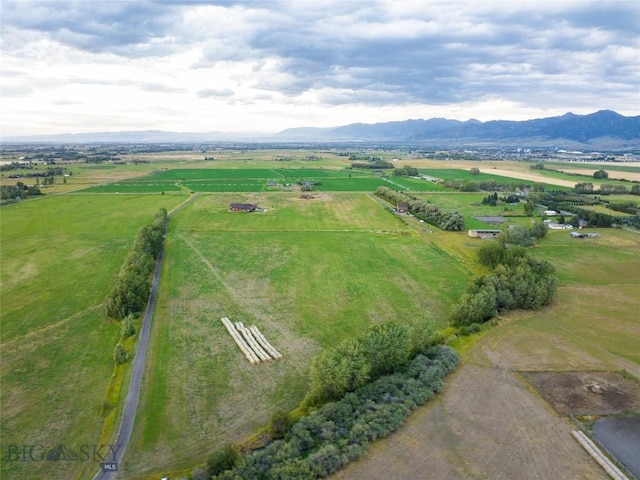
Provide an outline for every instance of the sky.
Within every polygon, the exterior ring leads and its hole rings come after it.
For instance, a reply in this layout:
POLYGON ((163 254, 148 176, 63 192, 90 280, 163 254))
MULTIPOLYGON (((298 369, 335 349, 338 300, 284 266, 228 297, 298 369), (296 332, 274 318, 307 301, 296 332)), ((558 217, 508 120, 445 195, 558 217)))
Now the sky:
POLYGON ((0 135, 8 136, 136 130, 162 130, 180 132, 275 132, 294 127, 320 127, 437 117, 464 120, 521 120, 609 109, 625 115, 640 115, 640 0, 566 1, 291 0, 201 1, 158 0, 56 1, 0 0, 0 135))

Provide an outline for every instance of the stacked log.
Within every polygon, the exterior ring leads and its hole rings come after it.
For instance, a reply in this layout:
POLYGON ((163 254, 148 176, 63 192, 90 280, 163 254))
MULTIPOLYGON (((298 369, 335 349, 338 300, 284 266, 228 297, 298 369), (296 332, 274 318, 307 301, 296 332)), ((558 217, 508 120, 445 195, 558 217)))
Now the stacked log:
POLYGON ((258 342, 271 357, 276 360, 282 358, 282 356, 267 340, 264 336, 258 329, 255 325, 250 327, 250 329, 253 335, 258 342))
POLYGON ((221 320, 224 325, 231 336, 240 349, 251 364, 255 364, 260 363, 260 361, 253 351, 246 343, 242 336, 238 332, 231 321, 226 317, 222 317, 221 320))
POLYGON ((250 363, 253 364, 270 361, 273 359, 278 360, 283 357, 268 341, 255 325, 249 327, 245 327, 242 322, 233 323, 226 317, 222 317, 221 320, 229 333, 250 363))

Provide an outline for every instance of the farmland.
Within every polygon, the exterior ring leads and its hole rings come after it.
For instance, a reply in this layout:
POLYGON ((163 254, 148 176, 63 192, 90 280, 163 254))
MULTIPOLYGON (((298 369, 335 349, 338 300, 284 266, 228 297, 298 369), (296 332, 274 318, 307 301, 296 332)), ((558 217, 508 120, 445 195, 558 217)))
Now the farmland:
POLYGON ((428 248, 430 244, 367 195, 336 193, 305 202, 292 195, 270 193, 250 198, 268 209, 265 213, 244 215, 226 212, 230 196, 203 196, 172 221, 166 258, 167 266, 162 288, 161 308, 157 311, 154 355, 162 367, 151 372, 143 401, 147 405, 128 465, 135 465, 137 474, 153 471, 165 462, 167 466, 187 467, 200 459, 220 441, 239 441, 263 425, 276 409, 294 409, 306 393, 308 367, 311 357, 321 349, 362 333, 369 325, 393 318, 408 319, 428 313, 442 320, 469 273, 440 249, 428 248), (256 324, 274 346, 285 356, 282 360, 252 367, 233 343, 220 321, 221 315, 246 324, 256 324), (172 445, 189 445, 187 450, 175 450, 172 445))
MULTIPOLYGON (((41 444, 51 448, 61 443, 73 448, 83 444, 96 444, 102 428, 101 409, 113 367, 111 356, 120 330, 104 316, 102 305, 112 280, 133 240, 137 229, 149 220, 160 204, 172 208, 187 197, 133 196, 108 197, 85 195, 46 197, 3 208, 1 217, 2 245, 1 302, 2 308, 2 367, 1 388, 3 444, 41 444)), ((86 467, 84 462, 56 463, 60 468, 52 470, 41 463, 6 462, 2 460, 2 478, 70 478, 86 467)))
MULTIPOLYGON (((2 443, 92 444, 102 435, 105 394, 112 370, 112 351, 119 334, 118 326, 104 317, 102 302, 139 226, 148 222, 159 207, 174 208, 195 192, 203 193, 170 221, 160 288, 136 425, 118 478, 155 478, 163 472, 188 472, 218 447, 230 442, 244 443, 268 422, 273 412, 295 410, 307 391, 309 366, 312 356, 385 320, 430 316, 444 329, 453 303, 475 274, 485 271, 476 262, 477 241, 463 232, 444 232, 411 217, 392 215, 371 192, 383 184, 464 214, 466 229, 490 227, 472 216, 503 215, 511 223, 527 224, 522 205, 481 205, 486 192, 462 193, 429 181, 349 168, 348 158, 322 153, 322 160, 305 160, 310 151, 216 151, 214 161, 204 161, 199 153, 183 152, 128 155, 123 160, 142 158, 152 163, 105 165, 70 164, 68 181, 45 190, 49 195, 2 208, 2 341, 2 443), (281 360, 251 366, 219 318, 256 326, 283 356, 281 360), (231 202, 251 202, 265 210, 249 214, 228 212, 231 202), (298 182, 315 184, 305 200, 298 182)), ((550 232, 531 252, 555 264, 561 285, 555 302, 540 312, 512 312, 476 339, 453 339, 454 345, 464 346, 465 363, 440 401, 419 410, 404 429, 378 444, 367 457, 338 478, 374 478, 386 476, 394 464, 407 479, 429 464, 445 476, 499 478, 518 468, 531 476, 556 476, 581 458, 576 476, 602 478, 580 449, 564 441, 569 422, 549 409, 521 372, 582 370, 625 371, 640 378, 637 323, 640 235, 622 230, 602 229, 598 238, 575 240, 565 232, 550 232), (535 466, 526 449, 548 458, 552 451, 562 452, 559 459, 535 466), (510 461, 501 466, 488 452, 508 445, 510 461), (486 399, 480 409, 468 392, 486 399), (523 408, 532 414, 527 422, 518 414, 523 408), (390 462, 387 453, 409 460, 390 462)), ((443 179, 484 180, 530 184, 534 181, 567 182, 564 177, 546 179, 520 162, 497 162, 480 166, 480 176, 468 173, 477 162, 447 162, 410 158, 397 163, 417 166, 421 173, 443 179), (517 180, 490 173, 493 164, 516 176, 532 176, 517 180)), ((90 478, 96 467, 67 463, 45 474, 41 465, 2 462, 3 478, 90 478)), ((389 162, 398 152, 380 153, 389 162)))
MULTIPOLYGON (((638 320, 640 277, 640 238, 637 234, 609 229, 602 231, 596 242, 579 242, 564 232, 550 232, 535 249, 535 255, 555 263, 561 286, 553 304, 538 312, 515 312, 501 318, 498 325, 487 332, 466 353, 463 367, 454 375, 443 397, 420 410, 399 432, 380 442, 365 458, 336 475, 336 479, 383 478, 393 473, 400 478, 414 478, 428 468, 435 478, 453 477, 460 478, 509 478, 514 470, 522 478, 545 478, 565 476, 570 470, 575 477, 599 479, 609 478, 570 437, 570 430, 576 426, 566 417, 566 410, 555 412, 531 387, 523 372, 598 372, 605 377, 609 372, 626 371, 636 378, 631 382, 638 385, 640 362, 637 347, 640 337, 638 320)), ((636 398, 631 411, 640 411, 640 404, 636 398)))

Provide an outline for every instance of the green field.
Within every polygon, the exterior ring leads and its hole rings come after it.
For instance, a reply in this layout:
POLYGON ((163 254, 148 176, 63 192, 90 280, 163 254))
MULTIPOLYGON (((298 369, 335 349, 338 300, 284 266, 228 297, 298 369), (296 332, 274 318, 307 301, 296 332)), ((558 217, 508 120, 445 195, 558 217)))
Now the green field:
MULTIPOLYGON (((100 413, 113 367, 112 353, 119 334, 118 328, 103 315, 102 303, 139 227, 148 222, 161 205, 170 208, 185 200, 186 196, 161 197, 157 195, 105 196, 54 196, 28 201, 2 208, 0 220, 2 246, 0 256, 2 266, 0 300, 2 308, 0 353, 2 357, 0 400, 2 407, 2 445, 40 444, 51 448, 62 443, 72 448, 98 442, 103 422, 100 413)), ((41 462, 7 462, 2 454, 1 478, 40 478, 63 479, 74 478, 85 468, 92 470, 81 477, 86 478, 97 470, 93 462, 55 462, 54 466, 41 462)))
POLYGON ((390 186, 408 191, 440 191, 444 188, 435 183, 413 178, 381 176, 370 171, 362 170, 319 168, 315 169, 303 168, 247 168, 244 164, 241 168, 217 168, 167 169, 144 176, 90 187, 83 191, 91 193, 139 193, 185 191, 216 193, 233 192, 291 191, 300 189, 298 183, 315 182, 314 190, 326 192, 337 191, 370 192, 383 185, 390 186))
POLYGON ((530 181, 512 178, 508 178, 503 176, 493 175, 482 170, 478 175, 473 175, 467 170, 454 168, 442 169, 424 169, 420 168, 420 173, 443 180, 483 181, 484 180, 494 180, 500 183, 514 183, 518 185, 529 185, 533 182, 530 181))
POLYGON ((556 297, 552 305, 538 312, 515 312, 508 315, 507 323, 487 333, 471 357, 479 362, 487 349, 500 353, 502 361, 514 370, 546 370, 555 371, 578 370, 624 370, 640 379, 640 325, 638 321, 640 309, 640 235, 617 229, 598 229, 599 238, 574 239, 565 231, 551 231, 534 249, 535 255, 554 264, 560 283, 556 297))
POLYGON ((471 274, 450 255, 397 219, 367 194, 325 194, 317 200, 303 201, 297 195, 263 194, 259 199, 268 212, 244 214, 226 212, 231 195, 202 196, 172 220, 163 281, 161 307, 157 310, 152 357, 156 368, 150 368, 144 394, 141 422, 129 451, 127 465, 135 475, 189 467, 226 441, 240 441, 262 426, 276 409, 294 409, 306 393, 308 366, 313 354, 346 338, 360 335, 372 324, 390 319, 406 320, 426 314, 434 316, 443 327, 451 305, 471 274), (220 323, 220 316, 257 325, 284 355, 284 360, 252 367, 237 349, 220 323))

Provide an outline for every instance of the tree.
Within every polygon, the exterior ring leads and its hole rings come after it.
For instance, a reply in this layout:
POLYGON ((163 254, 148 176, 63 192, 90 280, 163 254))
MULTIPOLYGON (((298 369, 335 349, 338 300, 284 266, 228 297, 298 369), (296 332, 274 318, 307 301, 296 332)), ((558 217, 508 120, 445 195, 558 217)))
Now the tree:
POLYGON ((478 175, 480 174, 480 170, 478 168, 474 167, 470 169, 469 172, 472 175, 478 175))
POLYGON ((375 378, 392 371, 397 367, 407 362, 410 351, 410 341, 408 328, 404 325, 396 321, 390 321, 372 327, 364 338, 364 346, 371 370, 371 376, 375 378))
POLYGON ((547 234, 548 230, 548 225, 541 221, 533 222, 529 228, 530 237, 531 236, 537 239, 543 238, 547 234))
POLYGON ((116 364, 116 365, 120 365, 126 363, 129 359, 129 354, 119 342, 115 347, 113 357, 116 364))
POLYGON ((596 179, 606 179, 608 178, 608 174, 606 171, 602 170, 598 170, 593 173, 593 178, 596 179))
POLYGON ((502 245, 506 246, 517 245, 525 247, 533 246, 536 237, 532 235, 531 230, 521 225, 513 225, 499 235, 498 240, 502 245))
POLYGON ((312 401, 321 402, 327 400, 339 399, 344 393, 351 391, 363 385, 369 380, 371 368, 362 342, 351 339, 343 342, 335 348, 326 350, 313 359, 310 371, 311 382, 310 393, 312 401))
POLYGON ((527 199, 523 207, 525 215, 529 216, 533 216, 533 215, 535 211, 535 204, 531 198, 527 198, 527 199))
POLYGON ((575 193, 584 194, 589 194, 593 193, 594 187, 592 183, 579 183, 575 185, 574 189, 575 193))

